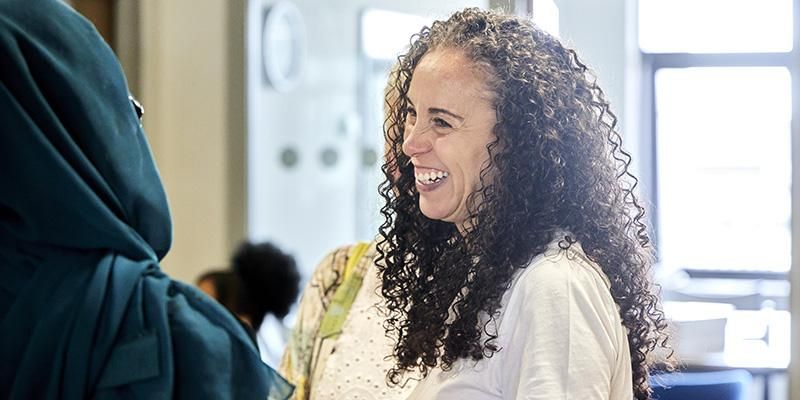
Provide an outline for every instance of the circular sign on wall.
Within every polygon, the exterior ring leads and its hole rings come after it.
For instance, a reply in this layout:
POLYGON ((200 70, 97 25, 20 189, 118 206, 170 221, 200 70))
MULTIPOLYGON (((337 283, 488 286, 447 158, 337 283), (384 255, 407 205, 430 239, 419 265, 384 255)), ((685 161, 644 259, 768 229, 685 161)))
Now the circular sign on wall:
POLYGON ((279 1, 266 8, 262 33, 262 64, 266 83, 277 91, 284 92, 291 90, 300 80, 305 62, 306 44, 306 33, 302 15, 297 7, 293 3, 285 1, 279 1))

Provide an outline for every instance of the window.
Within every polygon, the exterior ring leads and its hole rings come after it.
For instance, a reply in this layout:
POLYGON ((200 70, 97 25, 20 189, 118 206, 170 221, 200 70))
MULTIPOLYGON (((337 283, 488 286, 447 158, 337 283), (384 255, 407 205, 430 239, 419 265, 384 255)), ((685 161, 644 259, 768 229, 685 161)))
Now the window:
POLYGON ((768 52, 789 52, 792 48, 792 0, 639 0, 639 45, 643 52, 650 53, 743 53, 768 52))
POLYGON ((800 22, 796 19, 799 0, 639 0, 638 37, 642 63, 643 125, 645 133, 641 138, 643 184, 651 209, 665 312, 672 326, 674 348, 685 369, 745 368, 756 374, 762 393, 750 393, 748 398, 761 399, 786 398, 772 394, 787 393, 785 371, 789 363, 789 273, 792 248, 791 216, 792 198, 792 105, 797 103, 800 51, 797 47, 800 22))
POLYGON ((655 87, 657 199, 659 251, 661 263, 692 269, 788 272, 791 249, 790 214, 790 173, 791 81, 788 69, 784 67, 708 67, 660 68, 654 74, 655 87))
POLYGON ((648 176, 659 261, 661 265, 719 277, 786 277, 791 261, 791 172, 792 60, 797 49, 792 49, 793 12, 791 0, 756 1, 752 0, 639 0, 639 41, 645 73, 646 115, 651 131, 647 142, 652 149, 648 176))

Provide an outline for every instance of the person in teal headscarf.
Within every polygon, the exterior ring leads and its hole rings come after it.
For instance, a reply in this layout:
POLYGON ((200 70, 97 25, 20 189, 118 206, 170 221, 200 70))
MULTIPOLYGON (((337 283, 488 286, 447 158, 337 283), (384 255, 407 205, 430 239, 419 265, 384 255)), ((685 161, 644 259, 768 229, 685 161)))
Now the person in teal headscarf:
POLYGON ((170 279, 159 269, 159 260, 167 253, 171 242, 171 224, 166 198, 119 64, 92 25, 59 0, 0 0, 0 399, 85 399, 133 398, 142 399, 285 399, 293 388, 260 361, 257 349, 235 319, 222 307, 192 287, 170 279))

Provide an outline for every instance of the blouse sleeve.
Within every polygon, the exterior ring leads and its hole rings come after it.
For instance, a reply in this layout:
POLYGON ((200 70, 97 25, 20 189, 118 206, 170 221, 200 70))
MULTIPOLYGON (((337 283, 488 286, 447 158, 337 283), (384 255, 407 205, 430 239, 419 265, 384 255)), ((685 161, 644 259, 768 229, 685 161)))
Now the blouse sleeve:
POLYGON ((503 392, 511 395, 504 398, 539 400, 580 399, 609 399, 614 368, 617 363, 619 322, 618 312, 607 285, 599 272, 583 261, 563 256, 555 260, 548 259, 533 265, 520 278, 519 287, 509 301, 508 311, 514 313, 503 318, 514 318, 505 352, 503 392))

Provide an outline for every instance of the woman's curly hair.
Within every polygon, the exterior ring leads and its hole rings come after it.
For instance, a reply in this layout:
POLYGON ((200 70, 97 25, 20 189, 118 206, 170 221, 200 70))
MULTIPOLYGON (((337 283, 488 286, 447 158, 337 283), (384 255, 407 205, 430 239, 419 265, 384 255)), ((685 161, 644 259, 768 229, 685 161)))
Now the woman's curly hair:
POLYGON ((388 317, 384 326, 396 342, 394 349, 396 364, 389 372, 388 380, 397 385, 407 371, 419 370, 423 377, 436 365, 448 370, 459 358, 482 359, 499 351, 495 334, 485 328, 498 314, 504 292, 510 287, 513 276, 556 239, 563 248, 579 242, 587 256, 601 267, 611 282, 611 292, 628 333, 636 399, 648 399, 650 353, 658 346, 667 347, 666 322, 648 276, 653 256, 642 207, 633 193, 638 180, 629 172, 631 157, 622 149, 616 119, 594 77, 573 51, 525 19, 469 7, 423 29, 413 39, 407 54, 400 56, 391 77, 384 131, 389 146, 380 193, 386 202, 381 212, 385 218, 380 230, 379 261, 388 317), (467 198, 469 221, 477 221, 463 236, 453 224, 426 218, 419 209, 413 167, 402 149, 410 84, 415 68, 427 53, 444 48, 460 50, 482 71, 493 94, 497 120, 493 133, 497 138, 487 146, 489 161, 481 172, 480 187, 467 198))

